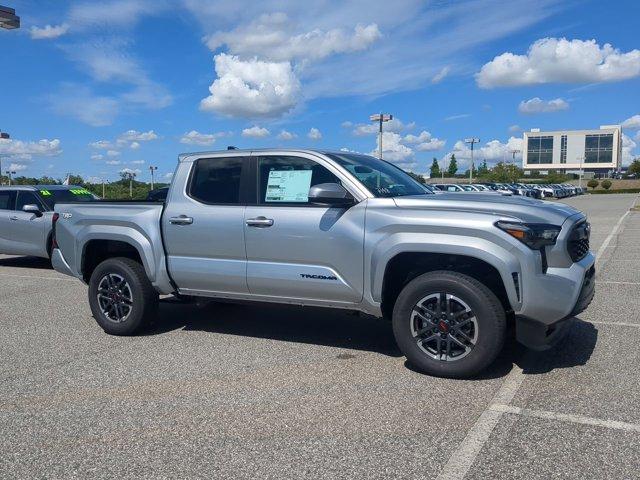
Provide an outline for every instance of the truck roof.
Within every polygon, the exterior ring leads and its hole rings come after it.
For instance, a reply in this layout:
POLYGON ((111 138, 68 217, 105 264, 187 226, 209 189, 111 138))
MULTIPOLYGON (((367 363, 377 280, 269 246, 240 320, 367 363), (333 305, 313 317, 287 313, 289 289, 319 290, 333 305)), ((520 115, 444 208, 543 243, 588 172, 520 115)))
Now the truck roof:
POLYGON ((217 155, 244 153, 246 154, 282 152, 297 153, 322 154, 343 154, 347 153, 365 155, 367 154, 356 152, 347 152, 339 150, 323 149, 293 148, 290 147, 286 148, 265 148, 243 149, 230 149, 209 151, 193 152, 187 152, 179 154, 179 161, 184 161, 195 156, 200 157, 206 155, 217 155))
POLYGON ((83 187, 72 185, 15 185, 7 186, 9 185, 4 185, 0 186, 0 190, 4 190, 8 189, 15 190, 27 190, 31 191, 50 190, 62 190, 79 189, 83 187))

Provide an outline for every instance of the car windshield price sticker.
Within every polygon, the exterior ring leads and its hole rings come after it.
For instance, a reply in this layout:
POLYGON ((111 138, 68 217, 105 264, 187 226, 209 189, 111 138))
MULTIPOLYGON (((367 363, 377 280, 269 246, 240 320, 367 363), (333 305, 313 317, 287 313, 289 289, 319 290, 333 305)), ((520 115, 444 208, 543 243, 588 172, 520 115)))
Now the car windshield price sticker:
POLYGON ((265 202, 307 202, 312 176, 312 170, 270 170, 265 197, 265 202))

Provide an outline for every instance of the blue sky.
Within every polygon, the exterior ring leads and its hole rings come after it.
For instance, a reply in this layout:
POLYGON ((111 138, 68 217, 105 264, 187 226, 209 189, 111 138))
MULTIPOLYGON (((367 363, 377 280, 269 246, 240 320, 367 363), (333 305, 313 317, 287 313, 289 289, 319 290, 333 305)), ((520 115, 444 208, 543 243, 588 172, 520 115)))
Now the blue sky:
POLYGON ((640 41, 637 34, 640 2, 634 1, 407 1, 290 1, 118 0, 95 2, 4 1, 22 17, 22 29, 0 32, 0 53, 2 61, 0 130, 11 133, 12 140, 0 140, 2 163, 24 175, 64 177, 67 172, 115 180, 122 169, 138 170, 141 179, 149 178, 148 165, 156 165, 161 178, 169 178, 179 152, 244 147, 316 147, 371 152, 376 148, 376 137, 367 118, 378 111, 393 113, 396 120, 387 124, 383 140, 386 158, 409 170, 426 173, 433 157, 441 159, 454 151, 464 169, 469 153, 460 140, 470 136, 481 138, 478 157, 494 164, 521 147, 522 131, 535 127, 546 129, 596 128, 604 124, 624 124, 624 163, 640 153, 640 41))

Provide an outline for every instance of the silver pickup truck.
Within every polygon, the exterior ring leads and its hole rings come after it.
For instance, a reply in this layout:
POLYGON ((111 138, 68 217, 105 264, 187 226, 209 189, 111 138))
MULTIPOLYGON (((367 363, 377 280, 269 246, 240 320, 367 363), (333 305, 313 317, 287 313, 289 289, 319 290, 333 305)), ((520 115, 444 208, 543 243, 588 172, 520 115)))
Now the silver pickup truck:
POLYGON ((392 320, 394 335, 401 350, 415 367, 429 374, 464 378, 478 373, 494 360, 504 344, 507 322, 515 322, 517 339, 529 347, 543 349, 561 337, 569 318, 585 309, 594 295, 594 257, 589 251, 589 224, 582 213, 566 205, 513 196, 479 193, 434 193, 391 164, 366 155, 328 151, 287 149, 213 152, 181 155, 165 203, 122 202, 68 203, 56 205, 53 265, 59 271, 87 282, 89 302, 95 319, 108 334, 131 335, 156 317, 159 294, 293 304, 347 309, 392 320))

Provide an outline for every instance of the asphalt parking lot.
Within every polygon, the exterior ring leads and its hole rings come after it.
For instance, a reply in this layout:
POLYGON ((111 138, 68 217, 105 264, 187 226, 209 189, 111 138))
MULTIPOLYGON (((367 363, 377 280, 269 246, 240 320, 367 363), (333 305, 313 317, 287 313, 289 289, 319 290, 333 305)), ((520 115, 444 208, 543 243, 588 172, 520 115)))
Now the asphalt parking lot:
POLYGON ((163 301, 157 325, 145 335, 129 338, 110 337, 102 332, 89 313, 84 284, 51 270, 44 261, 30 258, 0 256, 0 478, 183 478, 437 478, 638 478, 640 440, 640 212, 629 212, 636 195, 588 195, 564 200, 589 214, 592 225, 592 250, 598 253, 597 295, 589 309, 574 321, 567 338, 551 352, 533 353, 511 342, 493 367, 480 378, 466 381, 439 379, 413 372, 397 349, 388 323, 319 309, 219 304, 202 309, 163 301))

